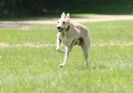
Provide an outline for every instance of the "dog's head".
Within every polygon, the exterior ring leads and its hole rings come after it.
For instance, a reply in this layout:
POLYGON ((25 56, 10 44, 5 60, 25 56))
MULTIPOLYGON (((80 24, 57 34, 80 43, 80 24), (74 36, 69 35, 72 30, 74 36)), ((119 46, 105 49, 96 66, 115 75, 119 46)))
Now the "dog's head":
POLYGON ((63 12, 60 19, 58 20, 57 24, 57 28, 59 32, 61 32, 69 30, 70 26, 70 14, 68 13, 66 14, 63 12))

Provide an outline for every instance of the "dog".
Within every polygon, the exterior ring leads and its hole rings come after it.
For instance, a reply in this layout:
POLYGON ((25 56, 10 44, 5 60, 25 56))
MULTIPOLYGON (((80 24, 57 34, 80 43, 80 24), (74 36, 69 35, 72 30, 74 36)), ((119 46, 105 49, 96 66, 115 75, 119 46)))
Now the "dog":
POLYGON ((64 11, 61 15, 61 17, 57 22, 57 33, 56 46, 56 50, 62 52, 66 53, 65 54, 63 63, 60 64, 59 67, 64 67, 67 63, 68 57, 73 47, 73 46, 78 45, 82 47, 80 48, 82 48, 85 61, 85 64, 87 67, 88 63, 88 54, 90 47, 90 36, 88 35, 88 31, 86 27, 79 24, 73 24, 70 20, 70 15, 69 13, 65 14, 64 11), (63 43, 65 48, 65 51, 64 51, 61 49, 60 48, 61 43, 63 43))

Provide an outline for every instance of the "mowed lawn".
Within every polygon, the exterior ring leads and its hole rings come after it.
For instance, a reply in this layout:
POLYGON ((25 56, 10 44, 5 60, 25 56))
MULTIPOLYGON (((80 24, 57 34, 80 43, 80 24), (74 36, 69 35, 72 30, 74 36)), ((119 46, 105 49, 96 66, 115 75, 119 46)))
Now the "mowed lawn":
POLYGON ((91 49, 89 59, 89 66, 90 67, 86 68, 83 63, 83 56, 80 47, 76 46, 74 48, 70 55, 68 63, 65 68, 59 68, 58 66, 63 60, 64 55, 60 53, 55 50, 56 29, 56 25, 36 25, 28 27, 18 28, 0 28, 0 93, 132 93, 133 91, 133 20, 129 21, 118 21, 104 22, 84 23, 90 30, 92 41, 91 49))

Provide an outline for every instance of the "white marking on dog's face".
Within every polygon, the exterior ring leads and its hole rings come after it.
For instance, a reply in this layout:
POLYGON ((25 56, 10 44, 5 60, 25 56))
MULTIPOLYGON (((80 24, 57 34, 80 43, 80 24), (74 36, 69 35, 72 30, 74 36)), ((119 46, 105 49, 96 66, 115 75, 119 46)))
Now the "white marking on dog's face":
POLYGON ((69 20, 70 16, 69 18, 69 14, 66 15, 65 13, 62 13, 61 17, 58 21, 57 24, 57 28, 59 32, 64 32, 62 31, 66 30, 70 23, 69 20))

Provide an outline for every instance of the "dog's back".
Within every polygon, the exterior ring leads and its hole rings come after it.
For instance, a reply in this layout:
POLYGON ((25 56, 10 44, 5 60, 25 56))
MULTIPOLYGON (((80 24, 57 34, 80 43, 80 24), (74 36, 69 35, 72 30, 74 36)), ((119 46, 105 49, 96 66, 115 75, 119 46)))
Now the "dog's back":
POLYGON ((70 32, 72 36, 73 34, 73 38, 79 38, 83 40, 85 40, 86 39, 89 44, 90 42, 90 36, 88 32, 88 29, 84 26, 80 24, 76 23, 72 24, 71 22, 71 27, 70 32))
POLYGON ((76 29, 80 34, 80 35, 84 37, 84 36, 88 35, 88 29, 84 26, 80 24, 75 23, 74 25, 76 29))

